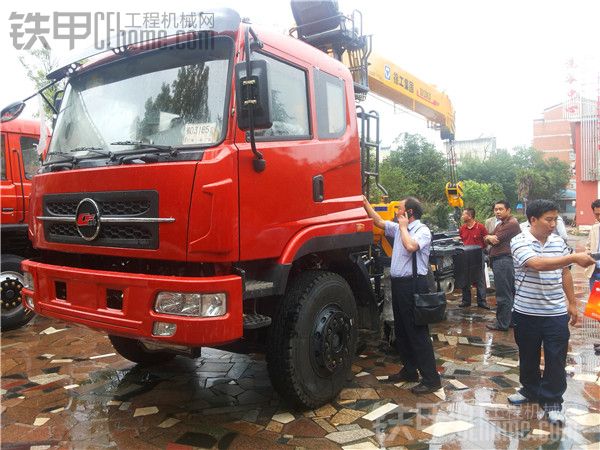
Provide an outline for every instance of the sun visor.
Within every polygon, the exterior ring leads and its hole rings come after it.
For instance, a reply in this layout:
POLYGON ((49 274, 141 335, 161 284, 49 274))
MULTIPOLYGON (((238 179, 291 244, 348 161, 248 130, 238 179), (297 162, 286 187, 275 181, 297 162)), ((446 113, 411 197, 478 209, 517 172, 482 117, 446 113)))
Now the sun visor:
POLYGON ((238 30, 241 20, 239 15, 235 10, 228 8, 215 8, 198 13, 198 19, 196 24, 182 28, 150 29, 138 29, 133 32, 123 32, 113 35, 101 44, 82 50, 74 50, 68 53, 64 57, 59 59, 58 68, 47 75, 48 80, 61 79, 73 73, 83 61, 106 52, 118 53, 128 46, 165 38, 181 35, 183 40, 193 40, 197 37, 192 33, 203 31, 212 31, 217 34, 229 31, 234 32, 238 30))

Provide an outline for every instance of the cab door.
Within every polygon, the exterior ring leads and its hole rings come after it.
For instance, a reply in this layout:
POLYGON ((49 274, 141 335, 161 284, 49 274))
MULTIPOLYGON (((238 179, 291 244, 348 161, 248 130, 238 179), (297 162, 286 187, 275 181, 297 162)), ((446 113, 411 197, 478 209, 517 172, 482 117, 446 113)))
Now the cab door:
MULTIPOLYGON (((31 181, 34 175, 36 174, 40 164, 39 157, 37 153, 38 136, 14 133, 8 133, 6 137, 7 144, 5 151, 8 161, 10 161, 10 171, 6 170, 11 181, 8 192, 9 196, 13 198, 11 207, 14 208, 12 212, 12 223, 28 223, 29 199, 31 192, 31 181)), ((3 202, 3 214, 4 212, 4 200, 3 202)))
MULTIPOLYGON (((13 155, 17 153, 17 161, 22 161, 18 167, 19 171, 19 180, 18 189, 20 186, 21 202, 24 208, 21 211, 24 223, 28 223, 29 219, 29 207, 32 184, 32 178, 37 172, 40 166, 40 159, 37 148, 39 141, 39 137, 34 135, 19 135, 18 144, 13 151, 13 155)), ((12 168, 16 168, 15 164, 12 168)))
POLYGON ((269 66, 269 85, 271 90, 273 126, 269 129, 256 131, 256 145, 266 161, 266 170, 257 173, 252 166, 254 157, 245 133, 237 129, 236 144, 239 150, 240 228, 240 260, 273 258, 280 255, 284 247, 301 229, 327 222, 364 216, 360 180, 360 154, 356 128, 347 126, 349 122, 349 112, 346 106, 347 92, 351 94, 351 86, 344 82, 341 73, 326 75, 336 81, 339 91, 337 97, 330 90, 318 96, 322 100, 337 100, 334 105, 320 105, 313 88, 315 80, 323 78, 321 72, 299 58, 265 45, 261 52, 254 52, 251 59, 266 59, 269 66), (324 116, 324 132, 319 131, 315 110, 320 110, 324 116), (328 129, 327 116, 337 118, 339 126, 328 129))
POLYGON ((13 181, 12 174, 12 167, 10 155, 8 148, 9 133, 1 132, 0 164, 0 176, 1 222, 3 225, 18 223, 19 221, 17 212, 18 208, 17 204, 21 199, 17 192, 17 187, 13 181))
POLYGON ((266 162, 266 169, 258 174, 253 168, 253 154, 245 132, 237 129, 236 144, 239 150, 240 230, 240 260, 274 258, 280 254, 283 246, 297 231, 302 220, 314 216, 311 177, 318 174, 312 174, 306 162, 319 157, 318 149, 313 142, 309 111, 309 85, 310 73, 308 68, 274 56, 254 52, 251 59, 267 59, 270 71, 270 85, 273 96, 274 124, 271 130, 256 131, 256 143, 266 162))

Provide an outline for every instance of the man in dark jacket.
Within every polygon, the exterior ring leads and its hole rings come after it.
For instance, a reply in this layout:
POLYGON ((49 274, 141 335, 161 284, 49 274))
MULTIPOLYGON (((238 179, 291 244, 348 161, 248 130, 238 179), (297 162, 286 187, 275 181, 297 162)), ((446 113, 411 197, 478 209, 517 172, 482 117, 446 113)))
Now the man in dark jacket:
POLYGON ((487 329, 501 331, 507 331, 512 324, 512 309, 513 305, 515 284, 514 275, 514 268, 511 253, 510 242, 513 237, 521 233, 520 224, 511 214, 510 204, 506 200, 502 200, 495 203, 494 208, 495 217, 501 221, 495 228, 494 233, 485 237, 485 242, 492 246, 489 253, 490 262, 494 276, 494 281, 496 292, 496 320, 486 325, 487 329))

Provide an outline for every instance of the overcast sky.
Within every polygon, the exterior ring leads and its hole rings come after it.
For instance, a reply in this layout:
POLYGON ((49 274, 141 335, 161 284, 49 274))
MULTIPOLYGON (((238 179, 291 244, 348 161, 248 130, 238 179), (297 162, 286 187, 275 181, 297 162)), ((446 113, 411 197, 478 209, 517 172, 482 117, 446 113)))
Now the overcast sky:
MULTIPOLYGON (((600 2, 596 0, 542 1, 534 0, 472 1, 462 0, 376 1, 339 0, 340 9, 348 14, 355 8, 363 11, 365 32, 373 35, 374 51, 390 59, 406 70, 428 83, 434 84, 449 95, 456 112, 457 139, 472 139, 484 136, 495 136, 499 147, 507 148, 532 144, 532 120, 541 116, 544 109, 559 103, 566 98, 569 87, 566 80, 570 73, 594 97, 598 96, 598 75, 600 71, 600 2), (575 60, 576 69, 567 69, 569 59, 575 60)), ((3 1, 0 5, 0 52, 3 56, 3 86, 0 92, 1 107, 28 95, 33 89, 17 59, 19 51, 15 50, 10 35, 11 25, 19 22, 9 20, 11 12, 32 13, 74 12, 78 11, 136 13, 154 12, 177 13, 205 10, 212 4, 199 1, 177 1, 169 2, 150 0, 137 4, 111 0, 89 3, 78 1, 44 1, 30 0, 16 3, 3 1)), ((231 6, 253 22, 283 31, 294 25, 288 1, 233 1, 219 3, 220 6, 231 6)), ((438 134, 426 129, 425 120, 406 112, 396 112, 384 102, 373 100, 368 104, 380 109, 383 115, 383 137, 385 145, 401 132, 419 132, 439 146, 438 134)), ((59 57, 66 52, 66 41, 54 41, 49 37, 49 43, 59 57)), ((82 42, 78 47, 90 46, 82 42)), ((29 106, 30 112, 37 108, 29 106)))

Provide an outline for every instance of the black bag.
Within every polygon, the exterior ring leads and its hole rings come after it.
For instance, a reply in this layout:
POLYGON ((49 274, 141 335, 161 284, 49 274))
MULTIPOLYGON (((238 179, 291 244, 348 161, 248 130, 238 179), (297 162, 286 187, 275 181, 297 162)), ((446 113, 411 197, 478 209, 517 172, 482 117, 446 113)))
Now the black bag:
POLYGON ((412 257, 414 288, 414 303, 413 312, 415 325, 421 326, 440 322, 445 319, 446 305, 446 298, 444 292, 425 293, 418 293, 416 252, 414 252, 412 257))

